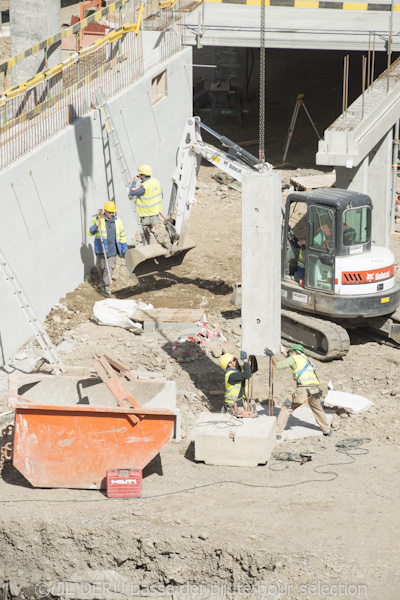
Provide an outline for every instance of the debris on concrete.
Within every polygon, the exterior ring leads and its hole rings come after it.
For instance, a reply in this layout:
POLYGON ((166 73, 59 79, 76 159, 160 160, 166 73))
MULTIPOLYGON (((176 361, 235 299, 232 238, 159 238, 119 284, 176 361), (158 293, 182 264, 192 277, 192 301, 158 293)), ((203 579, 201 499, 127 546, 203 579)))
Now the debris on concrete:
POLYGON ((358 414, 366 411, 375 405, 373 402, 362 396, 332 389, 330 389, 324 399, 324 404, 326 407, 337 408, 342 408, 353 414, 358 414))

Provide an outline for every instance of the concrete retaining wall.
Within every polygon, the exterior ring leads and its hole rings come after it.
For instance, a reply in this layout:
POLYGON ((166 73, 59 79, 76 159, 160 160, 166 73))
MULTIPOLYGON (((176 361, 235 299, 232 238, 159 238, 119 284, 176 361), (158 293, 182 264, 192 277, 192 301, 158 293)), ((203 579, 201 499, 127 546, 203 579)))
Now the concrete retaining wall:
MULTIPOLYGON (((135 235, 133 207, 128 199, 118 166, 112 152, 112 182, 107 191, 106 172, 107 151, 103 151, 101 120, 97 109, 0 174, 0 211, 2 218, 0 246, 39 318, 43 320, 53 304, 78 285, 94 265, 93 240, 87 233, 93 214, 110 198, 116 201, 119 215, 123 220, 129 243, 135 235), (92 177, 97 194, 95 199, 88 177, 92 177)), ((176 164, 176 153, 185 121, 192 113, 192 87, 191 48, 186 48, 162 64, 147 66, 145 75, 140 81, 108 102, 123 149, 133 176, 141 163, 152 164, 154 175, 161 181, 164 193, 163 210, 168 210, 172 174, 176 164), (155 105, 151 105, 150 91, 152 79, 167 69, 168 95, 155 105)), ((4 279, 0 275, 0 365, 4 365, 16 350, 31 337, 32 332, 4 279)))

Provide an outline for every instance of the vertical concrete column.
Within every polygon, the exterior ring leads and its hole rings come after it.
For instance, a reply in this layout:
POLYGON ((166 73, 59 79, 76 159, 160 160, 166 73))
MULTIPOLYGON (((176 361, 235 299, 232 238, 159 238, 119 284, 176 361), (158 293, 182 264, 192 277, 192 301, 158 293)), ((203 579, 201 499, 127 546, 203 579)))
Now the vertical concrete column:
POLYGON ((367 194, 371 197, 373 203, 372 224, 372 242, 379 246, 389 247, 390 232, 391 198, 391 170, 393 135, 392 128, 372 150, 362 163, 353 168, 336 167, 336 188, 348 189, 367 194))
POLYGON ((281 307, 281 175, 278 171, 243 175, 242 182, 242 349, 254 355, 261 355, 266 344, 277 352, 279 349, 281 337, 280 315, 281 307))
MULTIPOLYGON (((61 27, 61 0, 9 0, 10 12, 11 53, 13 56, 25 50, 60 31, 61 27)), ((12 74, 12 82, 14 86, 31 77, 45 68, 45 55, 44 50, 36 53, 14 67, 12 74)), ((61 44, 60 42, 47 49, 48 65, 51 66, 62 61, 61 44)))
POLYGON ((393 137, 393 130, 391 129, 374 148, 369 155, 368 183, 369 193, 373 203, 372 224, 372 242, 379 246, 389 247, 390 243, 391 218, 391 173, 393 137))

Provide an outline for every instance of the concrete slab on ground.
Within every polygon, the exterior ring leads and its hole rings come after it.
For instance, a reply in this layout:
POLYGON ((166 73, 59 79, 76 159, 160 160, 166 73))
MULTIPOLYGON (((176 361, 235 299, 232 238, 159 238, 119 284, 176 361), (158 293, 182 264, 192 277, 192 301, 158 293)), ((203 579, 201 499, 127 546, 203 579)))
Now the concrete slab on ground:
POLYGON ((255 467, 260 464, 265 464, 268 460, 274 447, 276 439, 276 417, 261 416, 253 419, 240 419, 226 413, 218 413, 202 412, 196 421, 194 429, 195 460, 204 462, 209 465, 236 466, 242 466, 255 467))
POLYGON ((335 185, 336 179, 336 173, 328 173, 324 174, 311 176, 295 176, 290 179, 290 183, 294 186, 295 190, 301 190, 306 191, 314 189, 323 188, 330 188, 335 185))
POLYGON ((130 316, 131 320, 136 321, 142 324, 144 333, 155 329, 160 330, 167 328, 175 329, 183 334, 190 334, 199 333, 200 329, 196 324, 202 317, 205 312, 201 309, 174 309, 161 308, 157 309, 152 309, 142 310, 138 309, 130 316))
MULTIPOLYGON (((285 429, 282 434, 282 439, 275 442, 280 443, 284 441, 289 441, 303 439, 309 437, 320 437, 323 435, 322 431, 317 424, 312 412, 308 404, 304 404, 296 409, 290 417, 285 429)), ((333 416, 336 410, 324 408, 328 424, 332 425, 333 416)), ((261 415, 268 415, 268 408, 263 406, 257 406, 257 412, 261 415)), ((275 418, 279 415, 280 407, 274 407, 273 413, 275 418)))

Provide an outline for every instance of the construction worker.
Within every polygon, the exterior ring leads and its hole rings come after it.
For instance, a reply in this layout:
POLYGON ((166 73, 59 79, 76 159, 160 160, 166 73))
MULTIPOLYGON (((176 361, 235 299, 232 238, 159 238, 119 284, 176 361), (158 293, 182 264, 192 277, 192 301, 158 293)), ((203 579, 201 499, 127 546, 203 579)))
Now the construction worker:
POLYGON ((95 236, 94 249, 96 256, 96 267, 99 272, 101 279, 101 283, 99 289, 102 294, 107 296, 111 295, 110 287, 111 283, 113 270, 115 267, 117 254, 124 255, 128 249, 124 228, 121 220, 116 214, 116 206, 114 202, 109 201, 103 206, 104 214, 99 213, 94 219, 91 224, 88 231, 89 235, 95 236))
POLYGON ((305 277, 305 251, 306 245, 305 240, 299 240, 298 245, 299 249, 297 263, 297 269, 295 273, 294 277, 297 282, 304 287, 305 277))
POLYGON ((238 360, 234 355, 227 353, 222 355, 220 359, 219 364, 225 372, 225 403, 224 407, 226 412, 235 412, 236 408, 243 411, 243 400, 248 398, 248 381, 252 374, 251 366, 248 360, 245 352, 241 352, 241 357, 243 360, 243 366, 240 365, 238 360))
POLYGON ((328 436, 332 435, 332 430, 327 422, 325 414, 321 404, 321 399, 322 392, 319 379, 315 371, 315 368, 305 355, 304 347, 300 344, 293 344, 286 354, 286 359, 278 362, 272 350, 266 347, 264 351, 265 355, 271 357, 273 364, 278 370, 286 368, 290 368, 297 387, 293 392, 291 402, 287 398, 282 406, 277 419, 277 439, 281 439, 283 431, 290 416, 296 408, 307 401, 311 409, 318 424, 322 430, 324 436, 328 436))
POLYGON ((137 213, 140 218, 141 222, 147 242, 150 243, 150 235, 153 229, 159 222, 159 215, 162 209, 162 201, 163 195, 159 181, 152 176, 152 168, 148 165, 141 165, 138 170, 138 175, 133 179, 129 193, 129 199, 136 199, 136 207, 137 213))
POLYGON ((330 229, 329 224, 325 223, 320 226, 317 230, 316 234, 313 241, 313 246, 318 247, 322 249, 329 249, 331 245, 332 239, 332 234, 330 229))

